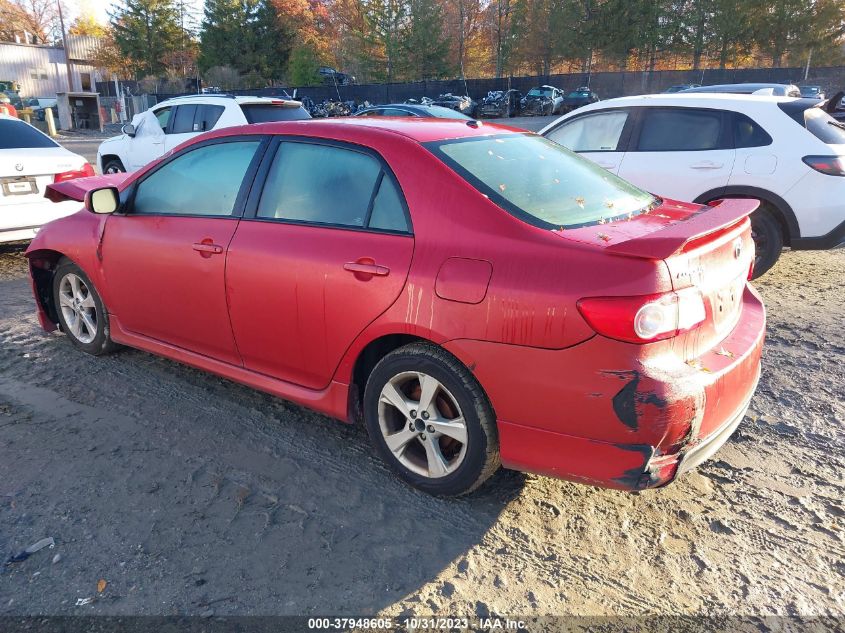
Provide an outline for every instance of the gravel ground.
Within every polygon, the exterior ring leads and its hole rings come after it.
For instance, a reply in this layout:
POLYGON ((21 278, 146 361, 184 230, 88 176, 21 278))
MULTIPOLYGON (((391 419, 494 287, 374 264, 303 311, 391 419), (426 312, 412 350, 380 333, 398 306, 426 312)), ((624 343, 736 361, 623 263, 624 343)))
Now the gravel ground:
POLYGON ((37 326, 20 245, 0 247, 0 552, 15 552, 47 536, 57 544, 0 571, 0 614, 458 614, 716 614, 845 615, 845 482, 843 378, 843 277, 845 251, 785 253, 780 263, 757 283, 768 304, 770 320, 762 380, 743 427, 714 459, 668 488, 630 495, 504 471, 472 497, 454 501, 432 499, 399 483, 371 454, 365 432, 219 378, 132 349, 96 360, 77 351, 59 334, 46 335, 37 326), (95 598, 89 605, 75 606, 79 598, 95 598))

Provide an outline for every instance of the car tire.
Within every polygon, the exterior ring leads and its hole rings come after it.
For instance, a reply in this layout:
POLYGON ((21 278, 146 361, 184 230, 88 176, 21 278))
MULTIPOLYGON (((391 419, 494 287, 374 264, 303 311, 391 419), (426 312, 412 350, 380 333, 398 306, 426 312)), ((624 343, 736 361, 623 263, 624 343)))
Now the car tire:
POLYGON ((103 164, 103 174, 123 173, 127 171, 126 170, 121 160, 117 158, 112 158, 107 160, 103 164))
POLYGON ((115 351, 119 346, 111 340, 107 311, 99 294, 87 275, 76 264, 64 258, 57 267, 53 279, 53 299, 60 327, 74 346, 89 354, 97 356, 115 351))
POLYGON ((768 204, 762 203, 760 207, 750 215, 752 234, 755 245, 755 259, 752 279, 756 279, 772 268, 780 256, 783 246, 783 235, 781 225, 768 204))
POLYGON ((369 376, 364 395, 364 417, 367 430, 376 452, 400 478, 415 488, 436 496, 459 496, 472 492, 497 471, 500 466, 498 435, 495 414, 482 388, 470 371, 452 355, 437 346, 425 343, 413 343, 393 351, 380 360, 369 376), (424 397, 429 404, 423 411, 421 403, 424 397))

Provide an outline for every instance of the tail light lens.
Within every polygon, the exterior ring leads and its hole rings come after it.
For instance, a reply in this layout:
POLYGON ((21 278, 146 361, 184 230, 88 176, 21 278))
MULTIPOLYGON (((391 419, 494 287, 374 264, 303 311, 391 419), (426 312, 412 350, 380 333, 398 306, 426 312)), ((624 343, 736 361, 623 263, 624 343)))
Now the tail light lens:
POLYGON ((58 183, 79 178, 94 176, 95 174, 94 170, 90 163, 86 162, 83 167, 79 170, 68 171, 55 174, 54 179, 54 183, 58 183))
POLYGON ((806 164, 813 169, 823 174, 835 176, 845 177, 845 157, 841 156, 806 156, 801 160, 806 164))
POLYGON ((577 304, 579 311, 591 327, 598 333, 613 339, 640 344, 669 338, 696 327, 705 320, 704 298, 697 288, 688 288, 678 291, 655 295, 620 297, 598 297, 581 299, 577 304))

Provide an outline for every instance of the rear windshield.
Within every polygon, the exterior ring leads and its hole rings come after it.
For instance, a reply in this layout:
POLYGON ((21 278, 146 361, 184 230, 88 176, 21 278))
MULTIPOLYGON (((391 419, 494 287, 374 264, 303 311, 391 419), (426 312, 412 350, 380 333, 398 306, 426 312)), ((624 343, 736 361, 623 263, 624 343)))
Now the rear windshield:
POLYGON ((659 202, 655 197, 637 188, 591 162, 544 138, 533 134, 510 134, 440 141, 426 144, 431 151, 483 194, 504 209, 531 224, 550 229, 573 228, 635 215, 653 208, 659 202))
POLYGON ((46 148, 50 148, 59 147, 56 143, 30 125, 20 120, 0 119, 0 149, 46 148))
POLYGON ((804 122, 805 126, 809 131, 823 142, 829 144, 845 144, 845 124, 834 119, 830 115, 819 108, 808 108, 804 113, 804 122))
POLYGON ((253 124, 260 123, 284 121, 304 120, 311 118, 307 111, 300 106, 298 107, 270 104, 241 104, 241 108, 248 123, 253 124))

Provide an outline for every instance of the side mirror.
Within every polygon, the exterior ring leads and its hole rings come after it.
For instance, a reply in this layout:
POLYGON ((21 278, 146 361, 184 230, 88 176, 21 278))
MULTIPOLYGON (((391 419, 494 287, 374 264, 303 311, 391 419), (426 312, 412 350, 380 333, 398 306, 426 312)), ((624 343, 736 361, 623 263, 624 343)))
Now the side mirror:
POLYGON ((109 214, 113 213, 118 209, 120 201, 118 189, 114 187, 107 187, 105 188, 97 189, 90 191, 86 194, 85 207, 90 211, 97 214, 109 214))
POLYGON ((131 123, 127 123, 122 126, 122 133, 130 137, 134 137, 136 133, 135 128, 131 123))

